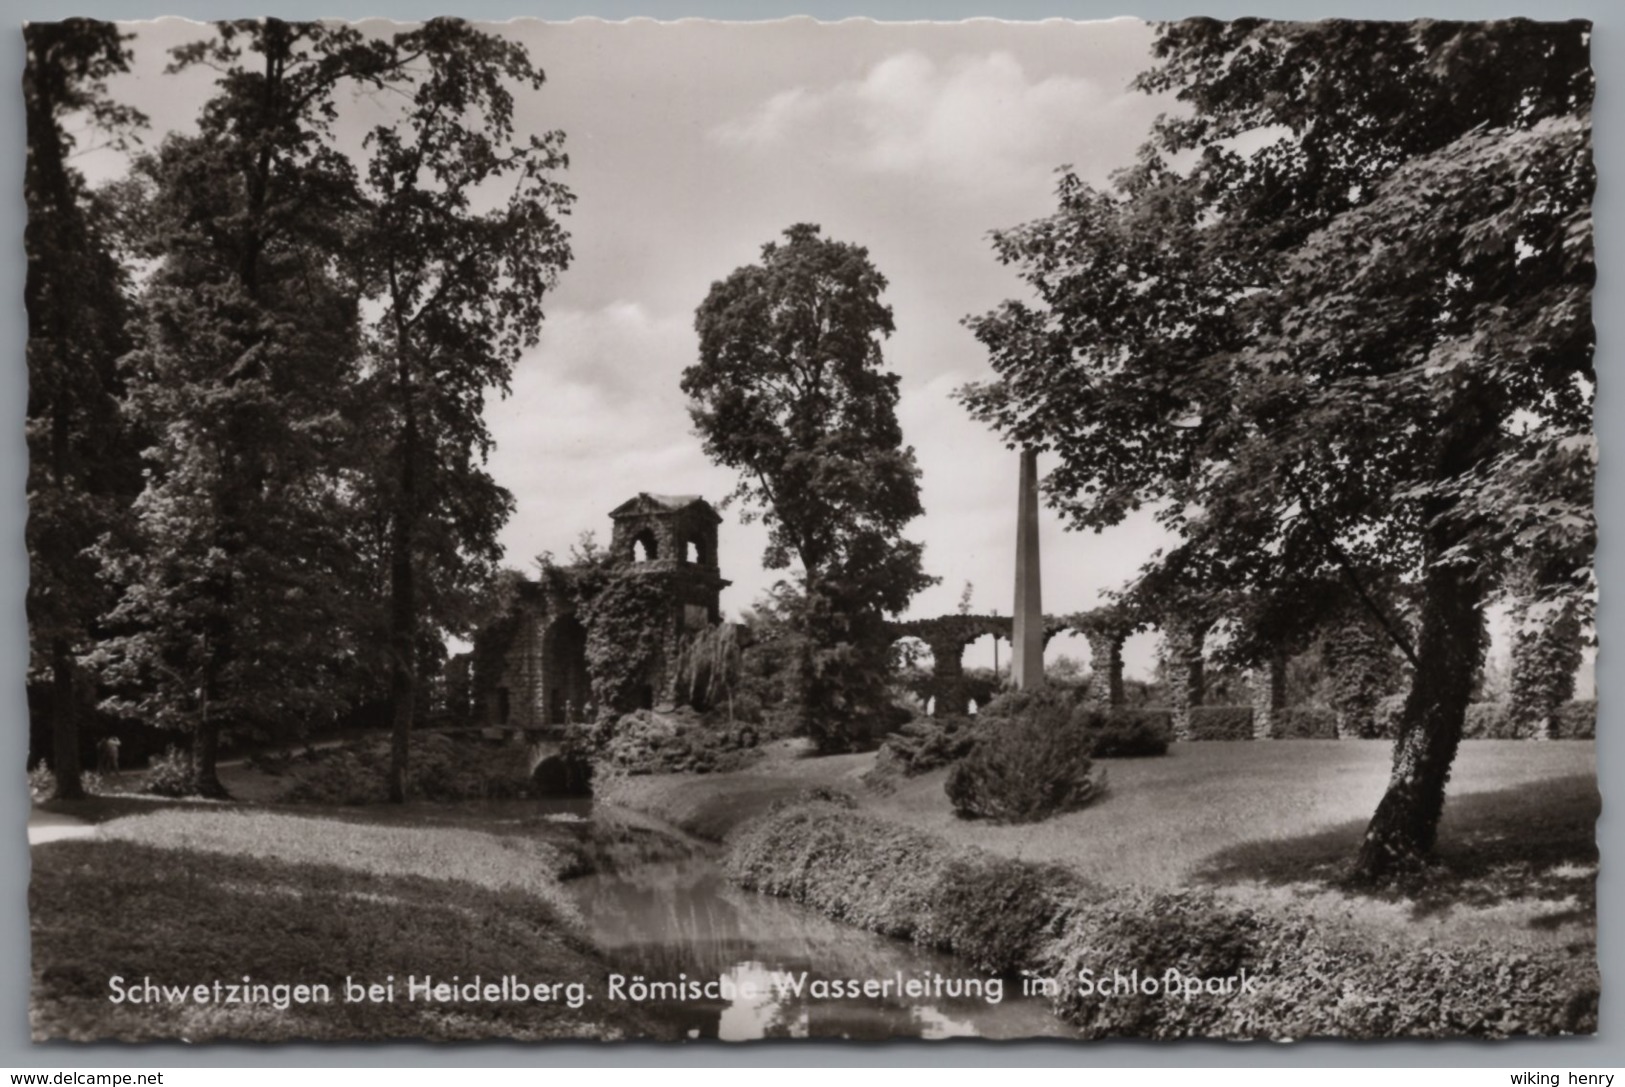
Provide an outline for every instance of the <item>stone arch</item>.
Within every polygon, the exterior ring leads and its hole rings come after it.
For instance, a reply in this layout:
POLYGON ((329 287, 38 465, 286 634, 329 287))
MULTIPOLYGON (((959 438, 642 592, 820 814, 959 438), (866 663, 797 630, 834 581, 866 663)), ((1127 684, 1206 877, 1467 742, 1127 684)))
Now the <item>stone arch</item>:
POLYGON ((554 726, 583 720, 586 708, 592 697, 586 659, 586 629, 572 614, 554 620, 544 632, 541 645, 543 702, 543 713, 546 724, 554 726))
POLYGON ((658 537, 653 528, 646 527, 634 535, 631 540, 629 549, 628 560, 635 563, 643 563, 656 561, 660 558, 658 537))
POLYGON ((896 633, 891 642, 894 661, 901 667, 910 666, 934 674, 936 664, 934 647, 924 638, 916 633, 896 633))

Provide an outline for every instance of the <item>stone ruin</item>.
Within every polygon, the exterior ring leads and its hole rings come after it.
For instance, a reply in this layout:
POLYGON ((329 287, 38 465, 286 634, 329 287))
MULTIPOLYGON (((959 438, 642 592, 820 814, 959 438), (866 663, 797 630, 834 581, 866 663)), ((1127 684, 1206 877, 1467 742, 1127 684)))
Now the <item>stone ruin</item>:
MULTIPOLYGON (((555 731, 570 723, 590 719, 594 711, 587 661, 588 630, 572 598, 557 581, 545 578, 523 582, 513 614, 497 628, 480 633, 475 654, 495 662, 483 676, 477 666, 472 697, 475 723, 492 728, 555 731)), ((731 583, 721 576, 717 561, 719 513, 699 495, 672 496, 640 493, 610 512, 613 528, 609 550, 622 575, 658 577, 667 599, 663 637, 665 651, 644 679, 642 705, 649 708, 675 701, 675 663, 683 636, 721 621, 720 592, 731 583)), ((567 579, 573 567, 561 570, 567 579)))

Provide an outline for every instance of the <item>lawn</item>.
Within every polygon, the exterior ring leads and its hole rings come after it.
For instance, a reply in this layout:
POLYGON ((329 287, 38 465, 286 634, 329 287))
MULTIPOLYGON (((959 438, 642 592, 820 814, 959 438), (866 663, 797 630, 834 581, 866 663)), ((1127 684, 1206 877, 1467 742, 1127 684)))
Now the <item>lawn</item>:
POLYGON ((1161 890, 1207 885, 1255 906, 1295 902, 1343 925, 1380 928, 1414 941, 1490 938, 1549 945, 1594 939, 1596 852, 1593 827, 1600 811, 1593 742, 1470 741, 1463 744, 1452 774, 1435 867, 1425 879, 1379 895, 1347 891, 1339 881, 1388 782, 1391 745, 1384 741, 1307 741, 1176 743, 1166 757, 1102 761, 1109 775, 1106 796, 1087 808, 1035 824, 1003 826, 955 818, 944 792, 945 769, 903 781, 891 790, 868 790, 861 781, 873 755, 807 758, 784 746, 746 772, 698 777, 660 775, 633 779, 619 785, 621 800, 683 825, 694 833, 719 839, 775 803, 816 786, 841 788, 857 797, 861 809, 893 823, 929 833, 956 847, 973 847, 1024 861, 1062 864, 1096 885, 1161 890))
POLYGON ((30 900, 36 970, 31 1026, 36 1039, 336 1040, 616 1037, 659 1034, 659 1027, 600 1001, 452 1004, 397 999, 390 1003, 344 1003, 342 993, 346 977, 372 982, 407 975, 586 983, 588 992, 599 990, 607 965, 579 934, 559 877, 580 859, 569 846, 538 841, 533 834, 487 832, 464 826, 400 826, 391 812, 380 825, 355 816, 339 818, 204 806, 179 806, 116 816, 102 824, 95 838, 54 843, 34 849, 30 900), (262 1004, 191 1003, 142 1005, 110 1002, 109 978, 175 985, 236 981, 248 974, 255 982, 330 985, 335 1002, 275 1008, 262 1004))

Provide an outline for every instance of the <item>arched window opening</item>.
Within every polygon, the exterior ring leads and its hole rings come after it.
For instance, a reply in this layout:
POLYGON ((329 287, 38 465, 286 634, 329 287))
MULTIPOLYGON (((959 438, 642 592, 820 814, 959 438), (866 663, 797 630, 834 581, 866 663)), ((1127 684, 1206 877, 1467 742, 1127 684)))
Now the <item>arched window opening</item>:
POLYGON ((631 561, 639 563, 651 562, 659 559, 658 542, 652 530, 645 529, 633 538, 631 561))

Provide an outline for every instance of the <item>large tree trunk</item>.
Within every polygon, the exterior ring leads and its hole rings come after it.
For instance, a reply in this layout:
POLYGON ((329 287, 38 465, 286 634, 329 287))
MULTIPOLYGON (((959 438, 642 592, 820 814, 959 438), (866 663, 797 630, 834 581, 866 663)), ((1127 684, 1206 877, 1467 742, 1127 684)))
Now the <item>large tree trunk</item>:
POLYGON ((77 712, 74 696, 74 663, 65 639, 56 639, 52 647, 51 713, 53 740, 53 769, 55 781, 54 798, 62 800, 76 800, 84 798, 77 712))
POLYGON ((416 472, 419 438, 411 385, 411 374, 405 358, 405 335, 397 321, 398 350, 401 354, 398 383, 402 399, 403 421, 399 451, 399 491, 391 527, 390 582, 390 691, 392 730, 388 789, 390 801, 400 804, 407 799, 410 740, 416 705, 417 617, 413 548, 416 536, 418 489, 416 472))
POLYGON ((389 798, 394 803, 405 802, 408 790, 409 753, 416 701, 415 585, 409 546, 398 543, 391 564, 391 622, 390 645, 391 672, 390 693, 392 726, 390 767, 388 784, 389 798))
POLYGON ((208 714, 206 710, 199 725, 194 753, 195 785, 199 796, 217 799, 229 799, 229 793, 219 779, 217 766, 220 741, 220 726, 218 721, 208 714))
MULTIPOLYGON (((1444 803, 1445 786, 1460 741, 1474 677, 1482 661, 1487 640, 1482 609, 1483 589, 1478 569, 1458 565, 1442 566, 1431 562, 1423 580, 1421 627, 1416 648, 1418 666, 1403 711, 1389 785, 1368 827, 1353 874, 1359 881, 1380 882, 1421 865, 1433 848, 1444 803)), ((1428 558, 1436 559, 1444 547, 1432 545, 1428 558)))

